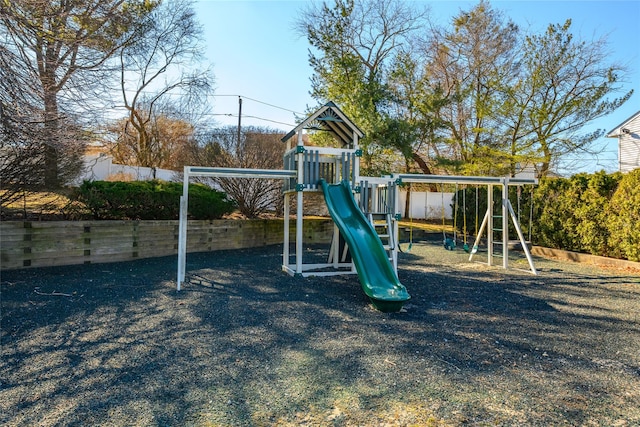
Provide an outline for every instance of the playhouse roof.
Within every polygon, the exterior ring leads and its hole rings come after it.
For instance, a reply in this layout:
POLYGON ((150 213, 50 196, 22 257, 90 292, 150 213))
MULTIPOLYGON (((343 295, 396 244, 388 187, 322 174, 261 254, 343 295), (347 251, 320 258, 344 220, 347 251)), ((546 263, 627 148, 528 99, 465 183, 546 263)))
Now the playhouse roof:
POLYGON ((343 146, 349 146, 353 144, 354 140, 354 134, 360 138, 364 137, 364 133, 332 102, 330 101, 309 116, 281 139, 284 143, 302 129, 319 130, 331 132, 343 146))

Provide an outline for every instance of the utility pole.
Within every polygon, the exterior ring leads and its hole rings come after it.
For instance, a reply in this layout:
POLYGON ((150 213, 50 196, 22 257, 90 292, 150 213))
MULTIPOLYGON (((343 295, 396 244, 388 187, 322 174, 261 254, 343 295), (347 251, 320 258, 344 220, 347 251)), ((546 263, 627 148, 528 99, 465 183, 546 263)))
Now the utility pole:
POLYGON ((242 99, 240 96, 238 97, 239 105, 238 121, 237 136, 237 142, 238 146, 240 145, 241 131, 241 124, 242 104, 242 99))

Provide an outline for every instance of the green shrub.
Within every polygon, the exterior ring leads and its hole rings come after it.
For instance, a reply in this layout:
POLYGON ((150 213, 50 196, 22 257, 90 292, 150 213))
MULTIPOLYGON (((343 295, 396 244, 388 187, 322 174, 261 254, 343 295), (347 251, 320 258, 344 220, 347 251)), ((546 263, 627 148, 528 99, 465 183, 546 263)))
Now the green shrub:
MULTIPOLYGON (((226 193, 214 190, 207 186, 200 184, 190 184, 189 191, 188 209, 190 217, 194 219, 219 219, 224 215, 233 212, 236 208, 236 202, 228 198, 226 193)), ((182 186, 180 183, 180 194, 182 194, 182 186)))
POLYGON ((609 244, 609 231, 607 224, 609 220, 610 212, 609 202, 617 188, 621 178, 622 174, 607 174, 603 171, 587 176, 587 182, 586 187, 582 189, 580 201, 577 205, 575 211, 575 216, 577 221, 576 232, 579 238, 580 244, 580 251, 596 255, 609 256, 611 252, 609 244))
MULTIPOLYGON (((84 204, 95 219, 167 220, 179 218, 179 201, 182 194, 182 184, 155 180, 150 181, 120 182, 94 181, 85 181, 77 190, 71 198, 84 204)), ((215 219, 234 210, 234 202, 228 199, 225 194, 199 184, 190 184, 189 201, 189 215, 195 219, 215 219)))
POLYGON ((534 243, 538 245, 569 250, 579 250, 579 240, 576 232, 577 220, 574 215, 575 201, 579 199, 575 189, 567 179, 559 178, 547 178, 541 180, 534 194, 534 204, 535 208, 533 234, 534 243))
POLYGON ((607 224, 610 211, 609 206, 609 201, 616 189, 621 178, 620 174, 608 174, 602 172, 591 174, 581 173, 568 178, 550 178, 541 180, 540 184, 535 193, 536 214, 534 219, 535 223, 534 232, 536 244, 561 249, 607 256, 613 250, 610 246, 609 231, 607 224))
POLYGON ((640 169, 637 169, 624 175, 611 199, 609 206, 609 211, 610 215, 607 224, 609 232, 609 245, 614 251, 613 255, 633 261, 640 261, 640 169))

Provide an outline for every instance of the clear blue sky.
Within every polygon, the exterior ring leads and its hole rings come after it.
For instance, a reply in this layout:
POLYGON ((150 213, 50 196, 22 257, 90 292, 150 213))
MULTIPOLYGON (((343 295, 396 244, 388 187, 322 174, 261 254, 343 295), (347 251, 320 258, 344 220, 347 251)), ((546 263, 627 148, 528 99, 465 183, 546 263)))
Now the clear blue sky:
MULTIPOLYGON (((242 124, 269 127, 288 131, 295 126, 294 111, 302 114, 317 103, 309 96, 311 71, 308 62, 308 46, 307 39, 296 34, 293 23, 309 1, 241 0, 196 0, 195 8, 199 21, 203 25, 207 46, 206 61, 212 63, 216 81, 213 118, 221 125, 238 125, 238 95, 242 95, 242 124)), ((609 116, 594 122, 593 127, 609 131, 640 109, 640 0, 612 1, 560 1, 492 1, 493 7, 500 10, 523 29, 539 33, 552 23, 563 23, 567 18, 572 18, 572 30, 575 36, 586 41, 607 36, 613 61, 625 64, 630 69, 625 89, 634 89, 635 93, 625 105, 609 116)), ((432 18, 447 25, 459 11, 471 9, 478 1, 435 1, 427 2, 414 0, 410 3, 429 6, 432 18)), ((597 143, 607 149, 601 157, 581 167, 581 171, 615 170, 617 166, 617 139, 603 138, 597 143)))

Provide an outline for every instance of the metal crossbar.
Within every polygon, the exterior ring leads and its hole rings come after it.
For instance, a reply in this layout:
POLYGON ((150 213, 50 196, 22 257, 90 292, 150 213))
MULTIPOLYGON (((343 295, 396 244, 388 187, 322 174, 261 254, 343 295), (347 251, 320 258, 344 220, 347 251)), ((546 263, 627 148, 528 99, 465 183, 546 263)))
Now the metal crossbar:
POLYGON ((538 179, 494 177, 468 176, 440 175, 406 174, 394 174, 393 177, 401 183, 408 183, 412 182, 421 183, 435 183, 454 184, 485 185, 490 184, 503 185, 506 180, 508 186, 514 186, 532 184, 538 184, 538 179))
POLYGON ((282 170, 260 169, 227 168, 220 167, 185 167, 185 173, 191 176, 229 177, 242 178, 282 179, 294 178, 298 175, 295 170, 282 170))

